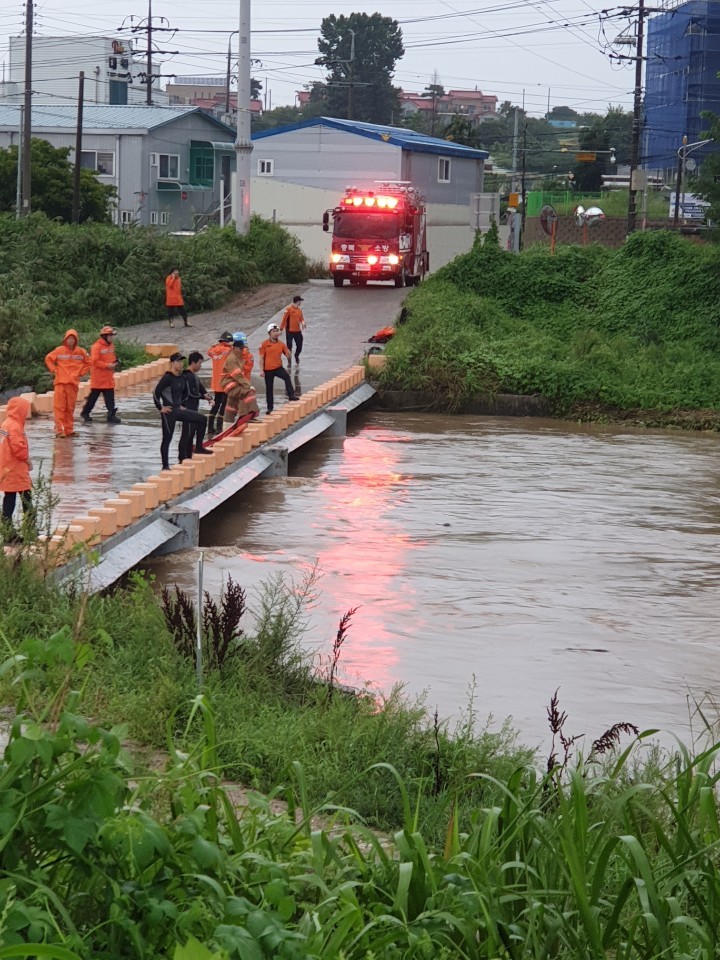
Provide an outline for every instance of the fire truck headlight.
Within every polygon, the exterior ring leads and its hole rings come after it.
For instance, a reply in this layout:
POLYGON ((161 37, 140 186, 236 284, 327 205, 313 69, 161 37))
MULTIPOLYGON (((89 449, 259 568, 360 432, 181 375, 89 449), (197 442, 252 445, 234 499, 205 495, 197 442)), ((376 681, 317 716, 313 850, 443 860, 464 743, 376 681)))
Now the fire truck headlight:
POLYGON ((388 257, 389 264, 396 265, 399 263, 399 258, 397 255, 393 254, 388 257))
POLYGON ((350 259, 349 255, 343 254, 338 254, 336 253, 331 255, 331 262, 336 263, 349 263, 350 259))
POLYGON ((341 260, 341 255, 339 254, 333 254, 331 258, 332 262, 335 263, 339 263, 341 260))
POLYGON ((372 265, 376 264, 378 261, 378 257, 374 255, 370 255, 369 257, 368 255, 368 263, 372 265))

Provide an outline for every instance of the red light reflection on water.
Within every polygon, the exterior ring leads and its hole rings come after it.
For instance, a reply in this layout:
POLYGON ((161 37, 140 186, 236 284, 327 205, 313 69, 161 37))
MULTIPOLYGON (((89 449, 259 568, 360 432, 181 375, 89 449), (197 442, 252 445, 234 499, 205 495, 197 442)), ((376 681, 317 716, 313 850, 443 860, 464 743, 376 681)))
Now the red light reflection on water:
POLYGON ((401 679, 395 671, 399 658, 396 639, 386 625, 410 616, 414 606, 411 588, 404 575, 409 565, 408 551, 419 548, 417 542, 412 542, 395 516, 398 506, 406 500, 412 480, 399 469, 400 455, 393 442, 405 440, 396 435, 381 448, 368 430, 345 440, 338 473, 321 477, 320 491, 332 520, 333 534, 320 538, 319 565, 325 576, 322 587, 322 605, 338 618, 350 608, 358 606, 340 662, 344 679, 351 683, 366 679, 386 690, 401 679))

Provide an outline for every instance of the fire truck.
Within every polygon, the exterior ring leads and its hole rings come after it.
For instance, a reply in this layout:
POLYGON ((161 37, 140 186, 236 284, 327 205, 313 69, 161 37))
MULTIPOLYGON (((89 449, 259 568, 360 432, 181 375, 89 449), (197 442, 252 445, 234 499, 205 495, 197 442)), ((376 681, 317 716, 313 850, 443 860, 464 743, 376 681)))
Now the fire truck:
POLYGON ((365 285, 369 281, 393 281, 396 287, 418 285, 429 268, 429 257, 426 240, 426 210, 424 198, 408 182, 379 183, 375 189, 348 188, 337 206, 323 214, 323 231, 329 231, 332 216, 332 243, 329 267, 336 287, 342 287, 346 279, 353 285, 365 285))

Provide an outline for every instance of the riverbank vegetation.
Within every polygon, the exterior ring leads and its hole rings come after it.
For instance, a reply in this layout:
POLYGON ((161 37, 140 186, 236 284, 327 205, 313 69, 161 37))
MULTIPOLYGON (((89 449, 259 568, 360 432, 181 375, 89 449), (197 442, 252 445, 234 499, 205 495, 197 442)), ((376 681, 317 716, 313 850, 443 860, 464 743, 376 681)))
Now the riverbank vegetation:
MULTIPOLYGON (((554 743, 543 769, 509 740, 448 736, 441 728, 421 726, 414 707, 397 698, 387 705, 344 696, 339 689, 302 680, 309 668, 290 638, 300 623, 296 594, 269 587, 254 630, 242 630, 245 599, 230 583, 215 609, 206 604, 206 686, 199 696, 186 648, 191 606, 173 590, 159 604, 144 580, 136 578, 120 593, 96 598, 56 589, 23 557, 0 560, 0 586, 7 601, 0 610, 2 700, 13 704, 7 748, 0 763, 0 956, 93 960, 123 957, 182 960, 311 960, 548 958, 714 960, 718 950, 720 879, 716 747, 693 756, 682 750, 667 760, 646 748, 628 723, 610 728, 579 756, 556 697, 548 710, 554 743), (229 773, 288 801, 286 813, 259 791, 243 796, 221 779, 229 773), (128 726, 138 741, 165 751, 147 764, 124 742, 128 726)), ((332 649, 352 641, 351 622, 345 621, 332 649)))
MULTIPOLYGON (((174 266, 180 269, 186 303, 191 312, 216 308, 238 292, 266 282, 301 282, 307 279, 308 264, 295 239, 280 226, 253 216, 248 236, 240 237, 233 228, 213 228, 191 237, 178 237, 144 228, 121 229, 103 224, 66 225, 38 214, 22 220, 0 215, 0 390, 21 384, 44 390, 49 383, 42 359, 69 326, 78 329, 86 346, 96 338, 99 327, 108 322, 119 328, 164 317, 164 278, 174 266)), ((126 362, 139 362, 131 349, 119 343, 119 356, 126 362)))
POLYGON ((633 234, 622 248, 558 246, 555 256, 539 245, 515 256, 502 250, 491 237, 437 272, 407 298, 407 320, 387 349, 389 363, 382 382, 404 389, 431 391, 436 407, 458 411, 478 396, 497 393, 540 394, 548 398, 556 415, 581 418, 606 416, 637 419, 643 422, 720 428, 720 251, 716 245, 700 245, 664 231, 633 234), (688 410, 702 411, 695 417, 681 413, 688 410))

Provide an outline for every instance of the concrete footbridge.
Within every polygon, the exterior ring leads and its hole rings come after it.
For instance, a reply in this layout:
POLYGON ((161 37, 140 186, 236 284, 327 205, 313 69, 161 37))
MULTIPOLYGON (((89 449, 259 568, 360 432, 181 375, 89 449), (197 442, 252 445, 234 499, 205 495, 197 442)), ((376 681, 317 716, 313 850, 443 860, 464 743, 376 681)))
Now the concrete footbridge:
MULTIPOLYGON (((76 429, 73 438, 55 438, 52 419, 53 393, 26 394, 35 414, 26 426, 36 488, 45 484, 53 501, 52 520, 43 547, 52 558, 61 578, 79 574, 90 591, 103 590, 147 557, 198 545, 200 520, 256 479, 286 474, 291 455, 321 434, 344 434, 348 417, 374 395, 374 388, 367 381, 362 344, 372 332, 393 319, 399 299, 380 287, 373 310, 371 298, 355 299, 346 318, 338 318, 338 298, 355 292, 313 288, 305 295, 311 304, 307 355, 292 372, 297 401, 286 402, 280 381, 275 382, 276 409, 250 424, 240 436, 218 441, 211 454, 171 465, 169 470, 161 469, 159 448, 161 433, 159 416, 149 395, 168 366, 167 357, 177 349, 177 343, 146 344, 146 351, 156 358, 116 375, 116 394, 121 424, 106 423, 102 400, 93 413, 93 423, 85 426, 78 415, 90 384, 81 383, 76 412, 76 429), (327 349, 321 349, 322 339, 332 335, 327 349)), ((201 349, 222 331, 198 329, 197 339, 201 349)), ((266 336, 264 325, 251 336, 251 350, 266 336)), ((171 449, 171 462, 176 459, 179 425, 171 449)), ((263 392, 258 379, 254 378, 262 405, 263 392)), ((209 371, 200 373, 207 381, 209 371)))

